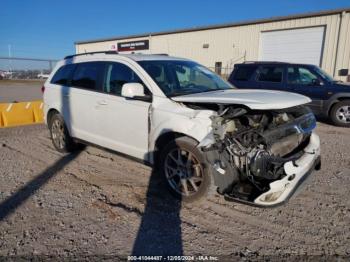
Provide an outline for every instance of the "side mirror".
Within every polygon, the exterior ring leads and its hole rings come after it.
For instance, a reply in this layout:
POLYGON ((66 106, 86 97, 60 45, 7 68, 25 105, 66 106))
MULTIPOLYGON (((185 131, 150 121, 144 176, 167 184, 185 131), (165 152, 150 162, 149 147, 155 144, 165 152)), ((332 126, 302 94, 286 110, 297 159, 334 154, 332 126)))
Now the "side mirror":
POLYGON ((126 83, 122 86, 122 90, 121 95, 126 98, 132 99, 145 101, 149 101, 151 100, 151 96, 145 94, 143 85, 139 83, 126 83))
POLYGON ((312 85, 317 86, 321 86, 322 84, 322 82, 318 79, 312 79, 312 85))

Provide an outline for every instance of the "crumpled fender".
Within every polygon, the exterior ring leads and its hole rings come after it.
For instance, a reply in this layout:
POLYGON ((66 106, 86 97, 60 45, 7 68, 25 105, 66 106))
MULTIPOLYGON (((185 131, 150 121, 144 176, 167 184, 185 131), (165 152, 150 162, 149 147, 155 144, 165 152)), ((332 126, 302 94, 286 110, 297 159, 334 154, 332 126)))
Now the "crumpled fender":
POLYGON ((155 143, 158 137, 166 133, 171 132, 181 133, 185 135, 193 138, 199 142, 211 131, 211 121, 209 117, 214 113, 209 110, 194 110, 184 106, 180 108, 177 102, 174 106, 167 104, 166 108, 162 107, 158 108, 156 104, 150 110, 149 114, 151 127, 149 137, 149 151, 153 152, 155 148, 155 143))

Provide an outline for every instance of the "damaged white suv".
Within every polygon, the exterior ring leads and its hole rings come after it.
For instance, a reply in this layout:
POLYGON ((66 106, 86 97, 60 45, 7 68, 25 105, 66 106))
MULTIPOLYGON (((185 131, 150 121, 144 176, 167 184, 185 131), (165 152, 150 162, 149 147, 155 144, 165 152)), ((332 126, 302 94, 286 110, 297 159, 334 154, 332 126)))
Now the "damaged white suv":
POLYGON ((123 55, 107 51, 69 56, 59 62, 44 86, 44 102, 46 122, 49 128, 54 145, 59 152, 73 151, 78 143, 86 143, 98 145, 144 161, 155 166, 173 194, 185 201, 191 201, 205 196, 212 187, 228 199, 259 206, 274 206, 285 202, 313 170, 320 168, 320 139, 313 131, 316 125, 315 117, 305 105, 311 101, 307 97, 292 93, 263 90, 238 90, 208 69, 190 60, 162 55, 123 55))

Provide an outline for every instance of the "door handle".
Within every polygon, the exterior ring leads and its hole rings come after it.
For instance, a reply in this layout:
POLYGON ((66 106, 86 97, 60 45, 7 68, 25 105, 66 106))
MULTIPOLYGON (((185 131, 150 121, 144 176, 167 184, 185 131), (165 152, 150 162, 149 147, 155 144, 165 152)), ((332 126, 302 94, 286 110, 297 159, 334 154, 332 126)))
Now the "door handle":
POLYGON ((108 105, 107 101, 103 100, 101 100, 97 102, 99 103, 97 104, 102 105, 108 105))
POLYGON ((71 96, 68 94, 63 94, 63 97, 69 98, 71 96))

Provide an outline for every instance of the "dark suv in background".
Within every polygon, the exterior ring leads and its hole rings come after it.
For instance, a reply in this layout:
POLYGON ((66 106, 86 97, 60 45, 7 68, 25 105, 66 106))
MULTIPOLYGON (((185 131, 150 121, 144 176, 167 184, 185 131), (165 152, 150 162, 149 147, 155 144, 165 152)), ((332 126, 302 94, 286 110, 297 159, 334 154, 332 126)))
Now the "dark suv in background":
POLYGON ((334 124, 339 126, 350 127, 350 85, 335 80, 321 69, 315 65, 301 64, 295 64, 279 62, 246 62, 242 64, 236 64, 229 78, 229 82, 238 88, 247 89, 261 89, 278 90, 298 93, 310 97, 313 101, 308 105, 316 115, 320 115, 328 117, 334 124))

